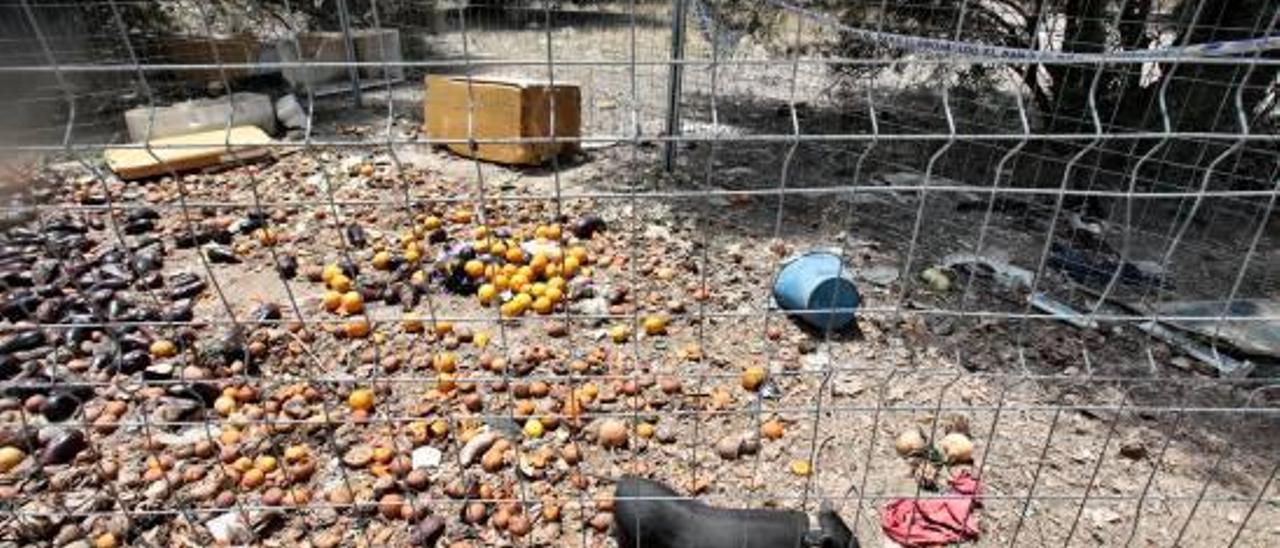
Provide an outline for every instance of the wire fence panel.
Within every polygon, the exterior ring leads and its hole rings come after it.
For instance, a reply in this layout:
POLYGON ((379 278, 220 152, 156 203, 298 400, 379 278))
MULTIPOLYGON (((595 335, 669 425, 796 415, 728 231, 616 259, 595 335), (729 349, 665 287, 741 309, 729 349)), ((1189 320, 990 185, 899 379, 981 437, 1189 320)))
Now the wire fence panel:
MULTIPOLYGON (((0 502, 0 545, 420 545, 663 546, 647 531, 666 530, 695 545, 716 546, 718 530, 677 510, 698 504, 816 515, 829 503, 863 545, 1274 546, 1280 538, 1276 366, 1280 361, 1279 131, 1280 6, 1270 0, 1086 1, 396 0, 0 0, 0 198, 0 502), (615 497, 615 484, 629 474, 663 482, 674 497, 615 497), (481 159, 498 149, 545 156, 530 166, 481 159), (660 508, 686 518, 639 524, 619 518, 660 508), (448 76, 458 102, 426 90, 448 76)), ((766 514, 726 515, 766 531, 766 514)), ((795 530, 797 542, 833 532, 795 530)))

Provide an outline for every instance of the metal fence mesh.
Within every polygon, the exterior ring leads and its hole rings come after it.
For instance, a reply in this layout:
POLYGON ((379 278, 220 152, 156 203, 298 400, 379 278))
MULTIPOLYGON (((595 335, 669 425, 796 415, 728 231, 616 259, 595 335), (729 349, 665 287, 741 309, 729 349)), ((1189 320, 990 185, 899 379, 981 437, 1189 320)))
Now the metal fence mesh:
POLYGON ((0 4, 5 226, 0 255, 3 396, 0 412, 0 543, 15 545, 357 545, 427 543, 441 524, 446 545, 610 545, 612 477, 643 474, 711 505, 812 511, 829 500, 866 546, 888 542, 885 505, 897 500, 951 500, 946 480, 966 470, 983 483, 976 545, 1275 546, 1278 536, 1276 385, 1280 236, 1273 213, 1278 194, 1276 2, 1239 16, 1215 0, 1038 2, 768 2, 620 0, 543 2, 3 0, 0 4), (423 133, 423 76, 524 77, 581 87, 582 135, 468 140, 464 143, 578 141, 582 151, 530 169, 461 158, 423 133), (126 183, 101 160, 109 147, 162 153, 165 146, 131 143, 122 111, 244 91, 297 95, 306 123, 266 145, 268 156, 126 183), (775 274, 795 257, 818 249, 834 254, 862 296, 849 329, 815 329, 774 302, 775 274), (519 275, 505 250, 554 246, 530 284, 536 311, 511 313, 461 270, 474 254, 483 281, 519 275), (355 33, 397 29, 399 54, 354 62, 344 46, 330 59, 286 58, 307 49, 302 32, 355 33), (941 448, 901 457, 900 434, 918 429, 929 442, 960 433, 975 444, 971 463, 952 462, 941 448), (329 83, 286 89, 280 73, 287 70, 334 73, 329 83), (1023 29, 994 41, 999 25, 1023 29))

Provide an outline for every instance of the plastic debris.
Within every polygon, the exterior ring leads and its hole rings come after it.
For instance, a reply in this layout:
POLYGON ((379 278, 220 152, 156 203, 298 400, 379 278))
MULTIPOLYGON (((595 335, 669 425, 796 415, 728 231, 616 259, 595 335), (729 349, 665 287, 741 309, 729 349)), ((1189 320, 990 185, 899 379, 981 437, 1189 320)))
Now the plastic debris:
POLYGON ((882 531, 893 541, 904 547, 940 546, 970 541, 978 538, 979 530, 976 511, 981 505, 979 498, 982 484, 965 470, 950 479, 950 497, 934 499, 897 499, 886 505, 881 514, 882 531))
POLYGON ((1240 299, 1228 302, 1220 300, 1206 301, 1177 301, 1163 302, 1154 306, 1154 310, 1158 315, 1211 318, 1203 320, 1160 320, 1165 324, 1217 342, 1224 343, 1243 353, 1280 358, 1280 322, 1270 318, 1280 317, 1280 302, 1262 299, 1240 299))
POLYGON ((962 252, 948 255, 943 259, 941 266, 951 270, 969 270, 975 273, 981 272, 991 275, 997 284, 1007 289, 1029 288, 1032 284, 1035 275, 1030 271, 1010 264, 1007 257, 1002 253, 977 254, 973 253, 962 252))
POLYGON ((1076 311, 1069 306, 1053 299, 1044 293, 1036 293, 1030 297, 1029 301, 1031 305, 1037 309, 1054 315, 1054 317, 1077 327, 1088 329, 1095 329, 1099 326, 1095 320, 1076 311))
POLYGON ((1166 287, 1165 273, 1158 266, 1148 262, 1135 262, 1123 260, 1108 251, 1090 252, 1080 251, 1058 242, 1051 245, 1047 266, 1061 271, 1073 280, 1086 286, 1103 287, 1109 284, 1118 268, 1120 272, 1119 281, 1126 284, 1141 286, 1166 287))
POLYGON ((797 316, 806 323, 819 329, 841 330, 854 320, 854 312, 859 305, 861 298, 855 285, 841 270, 842 260, 840 256, 824 252, 812 252, 795 258, 787 262, 779 272, 773 284, 773 294, 779 306, 797 316))
POLYGON ((1215 349, 1200 343, 1174 330, 1154 321, 1138 324, 1138 328, 1163 341, 1182 350, 1192 357, 1211 367, 1219 374, 1229 377, 1246 377, 1253 369, 1255 365, 1247 361, 1241 361, 1219 352, 1215 349))

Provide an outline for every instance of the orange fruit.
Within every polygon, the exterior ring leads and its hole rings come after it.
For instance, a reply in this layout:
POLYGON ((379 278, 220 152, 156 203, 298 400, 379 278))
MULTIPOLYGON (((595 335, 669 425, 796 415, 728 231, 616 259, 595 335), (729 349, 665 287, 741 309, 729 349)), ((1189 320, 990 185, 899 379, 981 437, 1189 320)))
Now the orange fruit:
POLYGON ((353 410, 371 411, 373 409, 375 397, 372 389, 365 388, 361 388, 352 391, 348 397, 348 405, 353 410))
MULTIPOLYGON (((437 385, 437 389, 441 392, 447 393, 457 388, 457 385, 453 375, 449 373, 442 373, 438 375, 437 385)), ((434 429, 434 423, 433 425, 433 431, 434 429)))
POLYGON ((558 224, 551 224, 546 227, 545 237, 550 240, 556 241, 560 240, 562 233, 561 226, 558 224))
POLYGON ((446 321, 439 321, 435 323, 433 330, 438 335, 446 335, 453 332, 453 323, 446 321))
POLYGON ((244 473, 240 482, 241 486, 246 489, 255 489, 260 486, 265 482, 265 475, 261 470, 255 469, 250 469, 244 473))
POLYGON ((348 291, 342 295, 340 309, 344 314, 357 314, 363 311, 363 298, 360 293, 353 291, 348 291))
POLYGON ((417 314, 410 312, 404 314, 402 324, 403 328, 406 333, 421 333, 424 329, 424 324, 417 314))
POLYGON ((790 470, 794 475, 801 476, 807 476, 811 474, 812 470, 811 464, 806 460, 797 459, 790 462, 790 470))
POLYGON ((532 307, 538 314, 546 315, 552 312, 554 304, 547 296, 540 296, 533 302, 532 307))
POLYGON ((528 419, 525 424, 523 430, 527 437, 535 439, 542 437, 545 431, 544 425, 538 419, 528 419))
POLYGON ((616 343, 621 343, 626 341, 630 336, 630 329, 624 325, 617 325, 609 329, 609 334, 612 340, 616 343))
POLYGON ((574 246, 569 248, 567 256, 576 259, 581 264, 587 264, 588 253, 585 247, 581 246, 574 246))
POLYGON ((220 414, 224 416, 230 415, 234 410, 236 406, 236 402, 233 397, 226 396, 224 395, 217 398, 214 403, 215 410, 220 414))
POLYGON ((375 269, 382 270, 388 270, 391 264, 392 256, 388 251, 381 251, 376 253, 372 259, 372 263, 375 269))
POLYGON ((453 373, 457 368, 457 358, 455 354, 448 352, 435 355, 433 358, 433 366, 439 373, 453 373))
POLYGON ((349 338, 363 338, 369 335, 371 327, 368 321, 362 318, 354 318, 344 323, 343 328, 344 335, 349 338))
POLYGON ((284 454, 285 460, 289 462, 297 462, 305 459, 308 455, 308 451, 305 445, 294 445, 287 448, 284 454))
POLYGON ((743 388, 749 391, 756 391, 762 384, 767 376, 767 372, 765 368, 761 366, 751 366, 744 371, 741 377, 741 384, 743 388))
POLYGON ((563 298, 563 293, 561 289, 554 287, 548 286, 545 291, 544 297, 550 300, 554 304, 561 302, 563 298))
POLYGON ((501 305, 500 310, 501 314, 505 317, 514 317, 522 315, 528 307, 528 303, 521 299, 513 299, 501 305))
POLYGON ((494 284, 482 284, 477 291, 477 295, 481 303, 487 307, 497 295, 497 289, 494 284))
POLYGON ((524 253, 519 247, 511 247, 506 250, 504 258, 508 263, 517 264, 523 263, 524 259, 524 253))
POLYGON ((651 336, 665 333, 668 321, 664 316, 656 315, 647 316, 643 321, 643 327, 646 334, 651 336))
POLYGON ((322 269, 321 280, 327 284, 335 277, 342 274, 342 270, 335 264, 329 264, 322 269))
POLYGON ((157 358, 166 358, 171 357, 177 354, 177 350, 176 345, 171 341, 162 339, 152 342, 149 348, 151 355, 157 358))
POLYGON ((331 278, 328 282, 330 289, 341 293, 345 293, 351 290, 351 280, 346 275, 339 273, 331 278))
POLYGON ((261 245, 266 246, 271 246, 278 242, 278 238, 276 232, 267 228, 256 230, 256 235, 261 245))
POLYGON ((442 226, 442 222, 440 218, 433 215, 434 216, 429 216, 424 220, 423 225, 427 230, 434 230, 438 229, 442 226))
POLYGON ((508 289, 510 286, 510 280, 508 276, 504 274, 500 274, 495 276, 493 280, 493 285, 496 291, 500 291, 508 289))
POLYGON ((257 457, 254 462, 253 467, 265 473, 269 473, 277 469, 278 463, 275 457, 267 455, 257 457))
POLYGON ((779 420, 774 419, 764 423, 761 427, 761 433, 763 437, 773 440, 780 439, 784 433, 784 426, 779 420))
POLYGON ((547 287, 545 283, 541 282, 538 282, 531 284, 529 293, 535 297, 540 297, 544 295, 546 291, 547 287))
POLYGON ((442 437, 448 434, 449 430, 449 423, 441 418, 431 422, 430 429, 431 434, 436 437, 442 437))
POLYGON ((491 255, 499 257, 504 257, 507 250, 507 246, 503 242, 499 241, 495 241, 489 245, 488 251, 491 255))
POLYGON ((475 259, 467 261, 464 265, 464 271, 470 278, 474 279, 479 278, 485 274, 485 267, 484 263, 475 259))
POLYGON ((343 294, 336 291, 329 290, 323 295, 322 302, 324 309, 330 312, 336 312, 341 305, 343 294))
POLYGON ((537 274, 542 273, 548 265, 549 261, 546 255, 542 252, 539 252, 534 255, 529 264, 530 272, 537 274))
POLYGON ((581 266, 579 260, 572 256, 564 258, 563 264, 561 272, 564 277, 571 277, 575 275, 581 266))

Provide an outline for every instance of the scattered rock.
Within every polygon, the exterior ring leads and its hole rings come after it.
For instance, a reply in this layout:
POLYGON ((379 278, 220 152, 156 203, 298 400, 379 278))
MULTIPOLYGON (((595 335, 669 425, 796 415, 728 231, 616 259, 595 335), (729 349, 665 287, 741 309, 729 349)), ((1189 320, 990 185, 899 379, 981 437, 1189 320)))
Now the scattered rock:
POLYGON ((1119 523, 1124 517, 1120 514, 1109 508, 1099 507, 1089 509, 1087 513, 1089 521, 1096 527, 1101 527, 1105 525, 1119 523))
POLYGON ((725 460, 735 460, 739 457, 741 442, 741 437, 730 436, 720 439, 715 445, 715 450, 718 456, 725 460))
POLYGON ((206 527, 216 542, 225 545, 247 544, 253 540, 253 535, 249 525, 238 512, 230 512, 216 517, 206 522, 206 527))
POLYGON ((352 468, 362 468, 368 465, 371 461, 373 457, 373 449, 363 443, 352 447, 345 452, 342 458, 343 464, 352 468))
POLYGON ((443 454, 439 449, 431 446, 424 446, 414 449, 411 455, 412 468, 438 468, 442 460, 443 454))
POLYGON ((413 527, 410 533, 410 543, 415 546, 428 547, 434 547, 439 539, 444 535, 446 525, 444 519, 435 515, 427 517, 413 527))
POLYGON ((1123 441, 1120 445, 1119 454, 1124 457, 1133 460, 1140 460, 1145 459, 1148 455, 1148 450, 1145 444, 1140 440, 1131 438, 1123 441))
POLYGON ((886 265, 877 265, 859 271, 860 277, 874 285, 882 286, 886 286, 898 280, 900 273, 900 268, 886 265))

